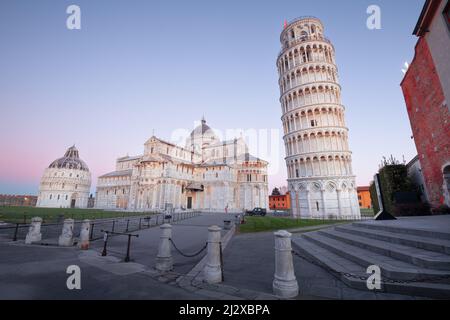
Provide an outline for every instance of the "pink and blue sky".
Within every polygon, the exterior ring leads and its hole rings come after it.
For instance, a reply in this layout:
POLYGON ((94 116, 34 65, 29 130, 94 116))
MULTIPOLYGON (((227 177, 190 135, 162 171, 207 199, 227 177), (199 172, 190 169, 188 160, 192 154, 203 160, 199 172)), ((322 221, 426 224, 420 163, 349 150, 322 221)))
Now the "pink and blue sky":
MULTIPOLYGON (((392 154, 400 160, 413 158, 416 154, 400 84, 404 62, 412 60, 416 38, 411 34, 423 6, 424 0, 346 0, 210 1, 40 0, 2 0, 0 6, 0 194, 37 194, 40 178, 45 168, 75 143, 83 159, 90 167, 93 177, 93 193, 97 177, 114 169, 115 159, 120 156, 142 154, 144 142, 155 132, 161 138, 170 139, 173 130, 180 128, 190 129, 204 115, 211 126, 223 131, 232 128, 281 129, 278 78, 275 62, 280 49, 279 36, 284 21, 305 15, 317 16, 324 22, 326 35, 335 45, 347 122, 350 132, 350 146, 353 152, 353 167, 359 185, 368 185, 383 156, 392 154), (66 8, 71 4, 80 5, 82 13, 82 29, 74 32, 66 28, 66 8), (382 12, 382 29, 370 31, 366 26, 366 8, 372 4, 380 5, 382 12)), ((281 167, 270 179, 270 187, 285 185, 284 146, 279 156, 281 167)))

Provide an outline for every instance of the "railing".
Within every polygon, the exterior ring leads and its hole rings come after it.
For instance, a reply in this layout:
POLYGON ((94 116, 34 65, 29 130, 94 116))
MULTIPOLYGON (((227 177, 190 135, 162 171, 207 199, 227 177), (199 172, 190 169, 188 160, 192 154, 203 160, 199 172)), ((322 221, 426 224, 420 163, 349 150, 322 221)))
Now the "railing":
MULTIPOLYGON (((198 216, 199 212, 190 211, 188 212, 171 213, 170 219, 165 219, 166 214, 158 214, 146 216, 139 216, 120 218, 97 220, 91 220, 89 237, 91 241, 103 239, 104 233, 102 230, 107 230, 113 233, 124 233, 133 232, 161 225, 167 222, 172 223, 198 216)), ((16 223, 4 226, 0 226, 0 241, 7 242, 24 240, 29 230, 30 224, 22 223, 16 223)), ((57 223, 41 224, 41 228, 42 240, 36 243, 43 245, 58 245, 58 239, 61 234, 64 223, 57 223)), ((74 228, 74 236, 77 237, 80 232, 82 221, 75 221, 74 228)))

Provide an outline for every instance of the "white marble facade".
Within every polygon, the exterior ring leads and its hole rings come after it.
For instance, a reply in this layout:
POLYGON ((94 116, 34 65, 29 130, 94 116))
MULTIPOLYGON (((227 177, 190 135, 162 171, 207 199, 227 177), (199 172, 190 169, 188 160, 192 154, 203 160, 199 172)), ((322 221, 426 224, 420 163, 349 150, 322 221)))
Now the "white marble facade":
POLYGON ((177 146, 153 136, 145 144, 144 155, 133 157, 128 156, 117 159, 115 171, 99 177, 96 195, 96 208, 103 209, 118 209, 134 211, 160 211, 170 207, 175 210, 188 209, 217 212, 239 212, 257 207, 268 208, 268 188, 267 169, 268 163, 249 154, 245 141, 241 138, 228 141, 220 141, 204 119, 200 125, 194 129, 188 138, 184 147, 177 146))
POLYGON ((348 142, 348 129, 345 123, 345 108, 341 102, 341 88, 339 82, 333 43, 324 37, 324 26, 319 19, 312 17, 303 17, 295 20, 285 26, 280 38, 282 48, 277 61, 279 75, 280 97, 286 154, 286 161, 293 216, 305 218, 361 218, 354 175, 352 169, 352 156, 348 142))
POLYGON ((59 208, 87 208, 91 184, 91 175, 87 166, 80 158, 78 150, 73 146, 66 151, 64 157, 58 159, 51 163, 49 167, 45 170, 40 183, 38 199, 36 207, 59 208))

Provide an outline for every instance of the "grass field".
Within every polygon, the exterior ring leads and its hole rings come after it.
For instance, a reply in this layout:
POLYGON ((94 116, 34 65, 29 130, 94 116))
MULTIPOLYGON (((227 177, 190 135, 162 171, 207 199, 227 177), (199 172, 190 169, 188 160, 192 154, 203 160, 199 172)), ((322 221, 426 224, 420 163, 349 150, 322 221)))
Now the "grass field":
POLYGON ((0 209, 0 221, 14 223, 29 223, 33 217, 42 217, 44 223, 49 223, 56 222, 61 214, 66 218, 71 218, 76 220, 91 219, 99 219, 120 217, 132 215, 134 216, 147 215, 150 213, 136 212, 131 213, 129 212, 107 211, 92 209, 75 209, 65 208, 67 209, 49 208, 23 207, 6 207, 2 206, 0 209))
POLYGON ((361 215, 365 217, 370 217, 368 216, 372 217, 375 216, 373 209, 360 209, 361 213, 361 215))
POLYGON ((251 233, 258 232, 271 231, 291 229, 305 227, 316 226, 320 226, 330 224, 334 224, 344 222, 339 220, 335 221, 311 220, 295 219, 287 218, 271 217, 265 216, 267 217, 245 217, 246 223, 239 226, 239 231, 243 233, 251 233))

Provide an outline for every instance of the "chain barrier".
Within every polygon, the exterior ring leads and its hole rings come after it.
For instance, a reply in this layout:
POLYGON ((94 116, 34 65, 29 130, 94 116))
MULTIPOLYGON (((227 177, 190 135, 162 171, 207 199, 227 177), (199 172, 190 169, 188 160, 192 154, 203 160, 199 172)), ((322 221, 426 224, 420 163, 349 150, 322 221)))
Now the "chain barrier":
MULTIPOLYGON (((292 251, 293 255, 310 263, 323 269, 331 274, 335 274, 349 278, 357 279, 363 281, 367 281, 370 276, 357 275, 345 272, 338 272, 323 264, 309 258, 293 250, 292 251)), ((381 282, 395 284, 423 283, 428 282, 432 282, 442 280, 450 279, 450 274, 446 275, 432 277, 408 280, 404 280, 394 279, 386 277, 382 277, 381 282)))
POLYGON ((180 250, 177 247, 172 239, 171 238, 169 239, 176 251, 181 255, 188 258, 194 257, 199 255, 206 249, 208 244, 206 243, 197 253, 193 254, 185 254, 180 250))

